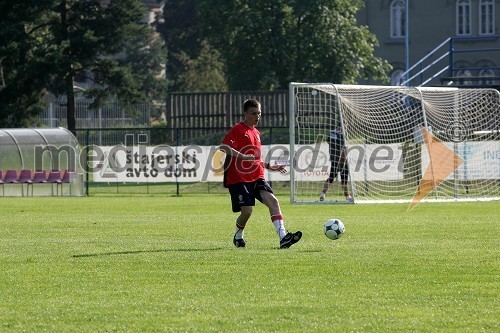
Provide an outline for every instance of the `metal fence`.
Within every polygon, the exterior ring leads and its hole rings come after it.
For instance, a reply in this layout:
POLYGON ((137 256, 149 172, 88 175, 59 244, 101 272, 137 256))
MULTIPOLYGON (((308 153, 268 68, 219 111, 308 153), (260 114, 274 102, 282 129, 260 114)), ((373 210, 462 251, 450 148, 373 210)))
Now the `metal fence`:
MULTIPOLYGON (((134 145, 156 146, 161 145, 176 146, 195 145, 206 146, 219 145, 223 137, 232 126, 242 120, 242 107, 245 99, 256 98, 262 103, 262 116, 259 127, 262 144, 289 143, 288 91, 265 92, 259 91, 242 92, 198 93, 171 93, 167 96, 165 105, 161 109, 149 103, 134 105, 126 105, 110 100, 102 107, 95 109, 90 108, 91 101, 79 95, 76 101, 76 117, 77 137, 80 144, 85 147, 99 146, 134 145)), ((86 172, 86 190, 89 195, 103 193, 124 194, 163 194, 212 193, 216 191, 225 191, 220 184, 200 183, 193 184, 165 183, 110 183, 94 182, 91 174, 86 172)), ((64 96, 57 98, 52 96, 47 99, 49 106, 39 117, 39 122, 48 127, 63 127, 67 126, 66 115, 66 100, 64 96)), ((85 155, 83 163, 88 163, 85 155)))
MULTIPOLYGON (((151 103, 134 104, 125 104, 112 100, 107 101, 103 106, 96 108, 91 107, 92 100, 86 98, 78 97, 75 102, 76 128, 104 128, 127 127, 142 127, 150 126, 150 120, 152 113, 152 107, 151 103)), ((48 105, 38 117, 41 126, 48 127, 67 127, 67 106, 66 96, 61 96, 57 98, 53 96, 48 96, 47 101, 48 105)))
MULTIPOLYGON (((76 99, 76 128, 97 128, 102 129, 132 127, 150 127, 153 122, 164 124, 167 128, 176 129, 182 128, 181 139, 196 136, 203 130, 207 133, 213 129, 230 127, 239 121, 242 115, 242 105, 247 98, 256 98, 262 103, 262 112, 261 127, 288 126, 288 91, 265 92, 261 91, 245 92, 186 93, 172 93, 168 94, 164 105, 155 105, 151 103, 133 104, 125 104, 109 99, 103 106, 96 108, 91 107, 92 100, 78 95, 76 99)), ((50 127, 67 127, 67 102, 65 96, 57 97, 50 95, 46 98, 48 105, 38 118, 41 126, 50 127)))
MULTIPOLYGON (((186 183, 174 182, 151 182, 147 183, 131 182, 98 182, 93 180, 92 167, 95 163, 87 157, 93 155, 94 146, 105 147, 122 145, 128 147, 141 145, 151 147, 165 145, 173 147, 190 145, 211 146, 218 146, 230 127, 222 128, 175 128, 157 127, 153 128, 122 128, 108 129, 90 128, 77 130, 77 137, 84 153, 81 159, 85 171, 86 195, 111 194, 162 194, 173 195, 227 193, 220 182, 215 183, 207 182, 186 183), (192 136, 187 139, 186 131, 192 136)), ((289 142, 289 128, 283 126, 279 127, 258 127, 261 134, 261 141, 263 145, 274 144, 285 144, 289 142)), ((273 184, 277 193, 289 193, 289 184, 273 184)))

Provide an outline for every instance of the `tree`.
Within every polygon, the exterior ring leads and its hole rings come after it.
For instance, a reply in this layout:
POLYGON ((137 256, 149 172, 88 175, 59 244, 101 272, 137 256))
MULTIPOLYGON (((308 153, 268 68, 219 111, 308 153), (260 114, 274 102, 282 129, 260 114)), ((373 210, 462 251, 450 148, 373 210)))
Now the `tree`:
POLYGON ((227 89, 225 74, 224 62, 219 51, 212 46, 201 34, 201 23, 204 16, 199 14, 200 0, 166 0, 163 9, 163 21, 158 28, 166 43, 168 52, 167 76, 173 84, 169 87, 173 91, 206 92, 213 91, 222 91, 227 89))
POLYGON ((199 54, 195 59, 191 59, 186 53, 182 52, 180 53, 179 58, 183 64, 184 70, 178 73, 176 80, 179 91, 190 92, 203 92, 226 91, 228 86, 224 74, 224 65, 219 52, 211 47, 206 40, 202 42, 202 47, 199 54))
POLYGON ((196 15, 197 0, 166 0, 163 9, 163 22, 159 24, 158 29, 164 40, 167 47, 168 61, 166 70, 167 76, 172 82, 171 90, 179 90, 178 76, 185 71, 185 65, 186 59, 192 59, 196 58, 201 48, 199 20, 196 15))
MULTIPOLYGON (((57 95, 66 95, 68 130, 76 133, 74 83, 75 77, 83 72, 92 73, 91 77, 93 84, 83 93, 94 98, 94 106, 98 105, 110 95, 127 102, 135 102, 156 96, 166 87, 166 81, 157 75, 161 72, 162 45, 155 40, 151 29, 144 21, 146 9, 139 0, 112 0, 108 1, 90 0, 83 1, 71 0, 43 0, 15 5, 6 0, 2 0, 0 5, 2 16, 7 17, 10 24, 0 26, 1 41, 6 41, 7 47, 0 47, 0 57, 3 67, 5 82, 0 93, 14 101, 21 96, 24 103, 23 107, 33 107, 25 96, 40 96, 47 90, 57 95), (37 77, 36 82, 13 89, 33 77, 37 77), (25 57, 20 61, 16 61, 13 57, 22 52, 25 57), (10 29, 17 32, 13 35, 9 34, 10 29)), ((10 108, 17 106, 12 102, 5 107, 10 108)))
POLYGON ((49 31, 37 15, 39 6, 46 5, 47 1, 41 1, 36 5, 30 6, 22 2, 0 1, 0 51, 0 127, 20 127, 28 125, 32 117, 40 112, 42 108, 41 100, 50 79, 45 75, 47 67, 52 65, 48 62, 50 57, 39 57, 40 53, 50 51, 40 47, 40 40, 49 31))
POLYGON ((376 37, 365 27, 356 26, 355 14, 364 3, 359 0, 237 0, 233 1, 217 0, 203 0, 199 12, 203 14, 202 20, 203 34, 221 53, 226 63, 229 88, 234 90, 287 88, 289 81, 313 81, 320 82, 353 83, 362 78, 386 80, 390 65, 385 61, 373 55, 373 50, 377 45, 376 37))

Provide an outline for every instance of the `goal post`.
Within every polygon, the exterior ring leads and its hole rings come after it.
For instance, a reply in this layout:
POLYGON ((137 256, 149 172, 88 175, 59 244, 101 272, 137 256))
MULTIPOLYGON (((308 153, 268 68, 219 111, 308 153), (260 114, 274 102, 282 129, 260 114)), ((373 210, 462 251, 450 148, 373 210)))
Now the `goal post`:
POLYGON ((349 192, 356 202, 412 202, 423 200, 473 200, 500 199, 500 93, 494 89, 483 89, 348 85, 338 85, 327 83, 291 83, 289 89, 290 118, 291 203, 349 203, 344 192, 349 192), (340 137, 345 151, 346 167, 342 178, 341 167, 336 168, 333 180, 330 171, 340 155, 332 154, 332 137, 340 137), (324 199, 319 197, 325 192, 324 199))

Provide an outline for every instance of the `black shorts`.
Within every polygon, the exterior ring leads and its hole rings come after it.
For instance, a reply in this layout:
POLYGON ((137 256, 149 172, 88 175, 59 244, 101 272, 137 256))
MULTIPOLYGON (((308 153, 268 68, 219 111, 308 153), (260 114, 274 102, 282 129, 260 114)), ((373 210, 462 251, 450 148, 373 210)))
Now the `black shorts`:
POLYGON ((228 187, 231 196, 232 208, 233 212, 241 212, 241 206, 255 206, 255 198, 261 202, 262 202, 262 198, 260 194, 260 190, 264 190, 270 193, 274 193, 271 187, 264 179, 259 179, 254 182, 245 182, 233 184, 228 187))

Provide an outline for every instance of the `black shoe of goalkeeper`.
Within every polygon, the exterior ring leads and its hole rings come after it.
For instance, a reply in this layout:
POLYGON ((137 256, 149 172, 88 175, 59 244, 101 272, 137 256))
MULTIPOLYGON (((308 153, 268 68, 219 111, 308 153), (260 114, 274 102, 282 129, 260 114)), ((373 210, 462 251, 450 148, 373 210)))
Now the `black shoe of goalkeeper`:
POLYGON ((302 236, 302 232, 300 231, 298 231, 294 233, 287 233, 280 242, 280 247, 281 249, 288 248, 292 245, 296 243, 300 240, 302 236))
POLYGON ((239 248, 240 247, 245 248, 246 246, 246 241, 243 239, 236 239, 234 236, 233 241, 233 245, 234 243, 235 247, 239 248))

